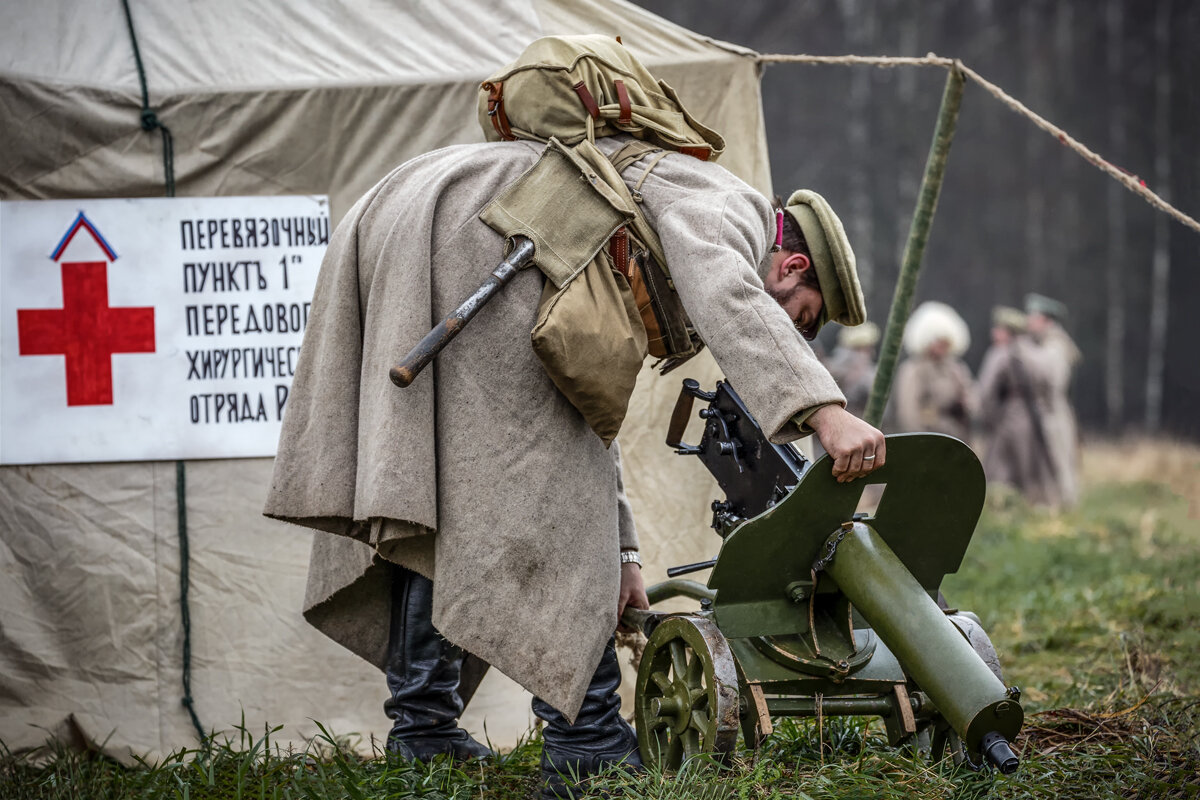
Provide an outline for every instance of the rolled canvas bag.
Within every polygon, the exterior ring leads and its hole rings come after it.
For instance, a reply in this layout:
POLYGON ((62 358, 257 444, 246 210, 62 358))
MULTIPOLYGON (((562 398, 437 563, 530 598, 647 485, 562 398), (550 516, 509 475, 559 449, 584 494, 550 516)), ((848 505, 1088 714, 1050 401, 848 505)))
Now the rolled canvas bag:
POLYGON ((657 79, 616 39, 603 35, 547 36, 532 42, 515 61, 484 81, 478 107, 479 121, 489 141, 528 139, 546 142, 553 136, 569 147, 585 139, 627 133, 656 145, 707 160, 714 160, 725 150, 723 137, 698 122, 683 106, 672 87, 657 79))

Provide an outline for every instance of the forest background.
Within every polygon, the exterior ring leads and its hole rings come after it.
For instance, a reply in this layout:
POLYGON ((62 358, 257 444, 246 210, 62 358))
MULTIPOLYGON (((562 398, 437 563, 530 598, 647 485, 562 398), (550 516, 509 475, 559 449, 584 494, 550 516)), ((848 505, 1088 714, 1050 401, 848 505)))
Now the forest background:
MULTIPOLYGON (((1026 292, 1035 291, 1065 301, 1071 313, 1066 326, 1084 354, 1072 390, 1083 428, 1090 433, 1162 432, 1200 441, 1200 362, 1193 349, 1200 336, 1200 234, 1171 220, 969 81, 915 300, 941 300, 957 308, 970 325, 973 341, 966 361, 977 369, 987 342, 993 304, 1020 305, 1026 292)), ((956 57, 1191 216, 1200 217, 1200 95, 1195 78, 1200 72, 1200 4, 1176 0, 1022 0, 850 0, 732 3, 721 0, 635 0, 638 5, 702 34, 768 53, 956 57)), ((765 67, 763 95, 774 187, 782 196, 801 186, 823 193, 842 217, 856 252, 870 318, 882 323, 887 316, 945 81, 943 68, 779 64, 765 67)), ((820 338, 828 350, 837 335, 831 330, 820 338)))

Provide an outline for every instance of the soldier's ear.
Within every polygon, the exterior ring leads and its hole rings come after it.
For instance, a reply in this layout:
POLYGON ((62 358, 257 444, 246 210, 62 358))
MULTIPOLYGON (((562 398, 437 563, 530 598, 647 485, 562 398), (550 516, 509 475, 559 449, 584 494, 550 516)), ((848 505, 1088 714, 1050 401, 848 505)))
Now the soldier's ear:
POLYGON ((783 260, 780 266, 781 272, 781 277, 789 277, 794 274, 798 274, 812 268, 812 263, 808 256, 802 253, 794 252, 789 252, 783 260))

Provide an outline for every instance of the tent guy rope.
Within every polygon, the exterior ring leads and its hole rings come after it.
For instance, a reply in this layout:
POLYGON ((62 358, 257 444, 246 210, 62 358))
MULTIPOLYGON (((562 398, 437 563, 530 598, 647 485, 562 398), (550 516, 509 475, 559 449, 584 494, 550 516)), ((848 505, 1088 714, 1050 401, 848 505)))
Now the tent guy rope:
POLYGON ((818 56, 799 54, 761 54, 755 59, 759 64, 786 63, 841 65, 864 65, 888 68, 907 66, 931 66, 949 69, 956 66, 966 76, 1014 112, 1025 117, 1037 127, 1053 136, 1061 143, 1074 151, 1090 163, 1140 197, 1154 208, 1167 214, 1185 226, 1200 233, 1200 222, 1171 205, 1145 185, 1140 178, 1114 165, 1080 142, 1065 131, 1034 112, 1002 89, 956 59, 946 58, 931 53, 923 57, 897 57, 848 55, 836 56, 818 56))
MULTIPOLYGON (((181 701, 201 742, 206 743, 207 739, 202 725, 195 710, 195 703, 191 689, 191 626, 189 596, 189 564, 190 560, 186 506, 186 464, 181 460, 176 462, 176 495, 180 566, 180 605, 182 632, 182 682, 183 694, 181 701)), ((174 197, 176 192, 173 137, 169 128, 160 121, 149 103, 148 85, 129 6, 128 0, 121 0, 129 33, 141 91, 141 128, 148 133, 160 129, 162 139, 165 191, 166 197, 174 197)))

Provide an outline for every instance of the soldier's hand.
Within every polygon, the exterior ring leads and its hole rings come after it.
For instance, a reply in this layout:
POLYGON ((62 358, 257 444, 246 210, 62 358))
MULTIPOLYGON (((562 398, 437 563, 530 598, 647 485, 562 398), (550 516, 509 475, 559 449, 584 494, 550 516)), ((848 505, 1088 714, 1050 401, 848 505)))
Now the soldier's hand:
POLYGON ((840 482, 848 482, 866 475, 884 465, 886 457, 886 444, 882 432, 848 412, 838 404, 829 404, 818 409, 808 418, 808 425, 812 427, 825 450, 834 460, 832 474, 840 482))
POLYGON ((621 565, 621 578, 618 611, 618 631, 628 633, 633 631, 619 621, 627 606, 642 609, 650 609, 650 604, 645 589, 640 566, 634 563, 626 563, 621 565))

